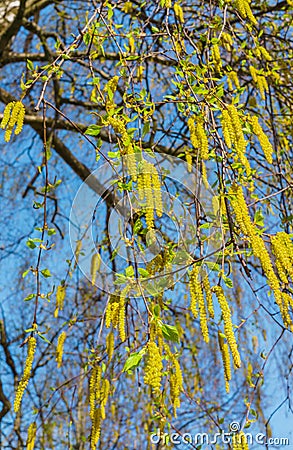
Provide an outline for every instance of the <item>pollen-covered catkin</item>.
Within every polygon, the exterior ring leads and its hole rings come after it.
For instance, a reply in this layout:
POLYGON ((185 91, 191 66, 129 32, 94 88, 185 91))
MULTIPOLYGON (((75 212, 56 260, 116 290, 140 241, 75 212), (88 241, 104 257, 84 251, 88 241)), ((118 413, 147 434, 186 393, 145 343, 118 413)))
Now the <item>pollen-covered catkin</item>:
POLYGON ((245 433, 242 431, 238 432, 240 433, 234 434, 233 433, 232 440, 233 450, 249 450, 247 439, 245 433))
POLYGON ((200 281, 199 278, 199 266, 194 265, 192 270, 190 274, 189 286, 191 302, 190 306, 192 314, 196 319, 198 316, 198 309, 199 297, 203 297, 203 294, 200 281))
POLYGON ((241 361, 236 340, 234 334, 232 321, 230 307, 226 298, 223 290, 221 286, 214 286, 212 289, 215 294, 216 294, 220 308, 221 308, 224 325, 224 329, 226 338, 232 354, 234 364, 237 369, 241 366, 241 361))
POLYGON ((174 5, 174 11, 176 18, 180 21, 178 22, 184 23, 184 16, 182 8, 179 3, 175 2, 174 5))
POLYGON ((36 433, 37 429, 36 422, 32 422, 29 427, 28 430, 26 446, 26 450, 34 450, 35 445, 36 433))
POLYGON ((293 245, 289 235, 284 232, 278 232, 275 236, 271 236, 271 241, 273 253, 276 259, 276 264, 279 271, 283 276, 283 280, 281 280, 288 284, 288 280, 286 274, 290 277, 293 282, 293 245))
POLYGON ((252 129, 254 133, 258 138, 262 149, 264 153, 266 160, 271 164, 273 161, 272 157, 273 153, 273 148, 268 138, 264 132, 258 121, 258 117, 257 116, 253 116, 252 115, 251 120, 252 129))
POLYGON ((63 354, 64 343, 66 338, 66 332, 64 331, 59 335, 56 350, 56 357, 57 367, 60 368, 62 364, 63 354))
POLYGON ((241 186, 233 184, 229 191, 231 205, 236 217, 236 221, 244 235, 248 236, 249 238, 254 256, 260 260, 261 266, 268 281, 268 283, 274 294, 276 302, 280 309, 285 327, 292 324, 288 311, 284 307, 282 299, 282 294, 279 281, 275 273, 270 257, 263 240, 258 234, 256 229, 251 220, 248 208, 246 204, 241 186))
POLYGON ((213 318, 214 318, 214 310, 212 293, 211 288, 207 274, 204 274, 203 279, 203 289, 205 294, 208 312, 210 317, 213 318))
POLYGON ((17 413, 19 410, 24 392, 28 384, 31 374, 32 366, 36 349, 36 338, 34 337, 30 337, 28 342, 27 355, 25 363, 24 372, 22 377, 18 384, 15 396, 14 405, 14 411, 17 413))
POLYGON ((144 382, 151 387, 154 395, 158 397, 160 394, 162 374, 163 368, 162 357, 158 348, 155 342, 150 341, 147 345, 147 359, 145 369, 144 382))
POLYGON ((16 102, 11 102, 6 105, 3 115, 3 118, 1 122, 1 128, 6 130, 4 138, 6 142, 9 142, 11 137, 14 126, 16 126, 14 132, 17 136, 21 131, 23 127, 25 112, 25 108, 21 100, 16 102))

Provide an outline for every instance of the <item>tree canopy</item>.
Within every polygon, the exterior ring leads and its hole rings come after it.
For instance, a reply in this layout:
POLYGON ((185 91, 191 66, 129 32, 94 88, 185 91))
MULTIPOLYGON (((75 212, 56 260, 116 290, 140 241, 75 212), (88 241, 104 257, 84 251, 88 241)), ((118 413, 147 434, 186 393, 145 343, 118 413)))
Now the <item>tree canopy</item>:
POLYGON ((11 449, 143 449, 181 447, 241 450, 287 444, 293 439, 285 425, 292 420, 293 242, 293 124, 292 120, 293 0, 126 1, 4 0, 0 4, 1 200, 1 301, 0 446, 11 449))

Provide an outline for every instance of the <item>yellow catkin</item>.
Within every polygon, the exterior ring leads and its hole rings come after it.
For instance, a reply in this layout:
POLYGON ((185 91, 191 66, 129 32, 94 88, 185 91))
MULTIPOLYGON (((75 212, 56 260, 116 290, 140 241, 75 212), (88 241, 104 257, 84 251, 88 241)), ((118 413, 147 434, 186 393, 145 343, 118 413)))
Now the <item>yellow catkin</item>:
POLYGON ((199 266, 194 265, 192 270, 190 274, 189 286, 191 302, 190 306, 192 314, 196 319, 198 316, 198 310, 199 298, 203 298, 203 292, 201 286, 201 284, 199 278, 199 273, 200 269, 199 266))
POLYGON ((162 217, 163 211, 162 195, 161 188, 161 182, 159 177, 158 172, 154 165, 151 165, 151 177, 154 200, 154 203, 156 211, 156 213, 158 217, 162 217))
POLYGON ((111 295, 108 302, 106 309, 105 320, 105 324, 108 329, 112 324, 114 328, 117 328, 119 321, 119 313, 120 297, 116 295, 111 295))
POLYGON ((174 11, 176 18, 180 21, 178 22, 184 23, 184 16, 182 8, 179 3, 175 2, 174 5, 174 11))
POLYGON ((91 267, 90 271, 91 275, 91 281, 92 285, 95 285, 97 273, 100 269, 101 263, 101 258, 100 253, 94 253, 91 259, 91 267))
POLYGON ((96 450, 96 446, 98 442, 100 437, 101 427, 101 412, 100 408, 96 408, 93 415, 91 432, 90 441, 91 450, 96 450))
POLYGON ((245 201, 241 186, 234 184, 229 191, 231 205, 235 214, 237 222, 243 234, 249 237, 249 238, 254 256, 260 260, 261 266, 268 281, 268 283, 274 294, 276 302, 280 309, 285 326, 288 326, 292 324, 288 311, 284 308, 282 294, 279 281, 274 271, 270 257, 263 240, 258 234, 257 231, 250 218, 249 211, 245 201))
POLYGON ((106 349, 108 356, 109 361, 111 360, 113 355, 114 349, 114 345, 115 341, 113 332, 111 331, 110 331, 107 336, 106 339, 106 349))
POLYGON ((224 139, 227 146, 230 150, 232 147, 232 145, 235 141, 235 135, 233 126, 231 118, 227 109, 223 109, 222 111, 222 115, 221 122, 223 134, 224 139))
POLYGON ((55 307, 54 317, 57 318, 60 310, 61 311, 62 311, 64 306, 64 301, 66 293, 66 287, 63 285, 58 285, 56 293, 56 309, 55 307))
POLYGON ((121 295, 119 305, 119 335, 122 342, 123 342, 126 340, 125 321, 125 296, 121 295))
POLYGON ((240 83, 236 72, 234 71, 230 71, 228 74, 228 86, 230 90, 233 90, 233 83, 237 89, 240 89, 240 83))
POLYGON ((174 416, 177 417, 176 409, 180 407, 180 392, 182 391, 183 387, 183 380, 182 371, 178 360, 174 357, 172 359, 173 366, 172 371, 170 375, 170 392, 172 404, 173 404, 174 416))
POLYGON ((225 341, 224 337, 223 336, 219 331, 218 333, 218 340, 221 353, 224 371, 225 383, 227 393, 229 393, 229 383, 231 379, 231 366, 229 349, 228 345, 225 341))
POLYGON ((63 354, 64 343, 66 338, 66 332, 64 331, 59 335, 56 350, 56 357, 57 367, 60 368, 62 364, 63 354))
POLYGON ((26 450, 34 450, 35 445, 36 433, 37 429, 36 422, 32 422, 29 427, 28 430, 26 446, 26 450))
POLYGON ((262 75, 257 75, 257 84, 262 100, 265 100, 265 95, 269 90, 266 78, 262 75))
POLYGON ((214 318, 214 310, 212 292, 207 273, 203 278, 203 289, 205 294, 208 312, 210 317, 213 318, 214 318))
POLYGON ((284 279, 283 282, 288 283, 288 278, 287 280, 286 273, 290 277, 293 282, 293 245, 289 235, 284 232, 278 232, 275 236, 271 236, 272 249, 274 254, 276 258, 276 264, 280 273, 282 273, 284 279))
POLYGON ((249 2, 244 0, 244 6, 246 13, 247 18, 249 19, 252 24, 256 25, 259 23, 253 14, 249 4, 249 2))
POLYGON ((211 52, 213 61, 215 68, 218 72, 220 72, 222 67, 222 62, 219 48, 218 44, 214 44, 211 49, 211 52))
POLYGON ((267 161, 268 161, 271 165, 273 161, 272 157, 273 153, 273 148, 269 140, 259 123, 258 118, 257 116, 252 116, 250 122, 251 120, 252 129, 255 135, 257 136, 264 154, 267 161))
POLYGON ((0 125, 2 129, 6 128, 5 137, 4 137, 6 142, 9 142, 11 137, 14 126, 16 126, 14 132, 17 136, 21 131, 23 127, 25 112, 25 108, 21 101, 16 102, 11 102, 6 105, 3 115, 3 118, 0 125))
POLYGON ((191 142, 194 148, 198 151, 200 156, 203 160, 207 160, 208 158, 208 140, 204 126, 204 121, 201 117, 197 117, 196 120, 194 117, 190 117, 187 122, 190 134, 190 136, 191 142))
POLYGON ((148 170, 147 165, 146 165, 144 170, 145 170, 143 175, 144 185, 144 190, 146 202, 146 222, 148 229, 150 229, 154 228, 154 211, 155 207, 153 195, 152 191, 152 187, 151 174, 148 170))
POLYGON ((147 359, 145 369, 144 382, 152 388, 152 391, 155 396, 160 396, 161 383, 163 367, 162 358, 159 350, 155 342, 150 341, 147 345, 147 359))
POLYGON ((223 290, 221 286, 216 286, 211 289, 214 291, 217 297, 222 313, 224 324, 224 328, 225 334, 233 359, 234 364, 237 369, 241 366, 241 361, 236 340, 234 334, 232 321, 230 307, 226 298, 223 290))
POLYGON ((258 73, 256 69, 252 66, 249 66, 249 70, 252 78, 255 84, 257 85, 258 79, 258 73))
POLYGON ((110 383, 108 379, 103 379, 101 393, 101 401, 100 405, 101 413, 101 419, 104 420, 105 420, 106 416, 105 409, 108 399, 110 391, 110 383))
POLYGON ((209 335, 207 319, 207 314, 206 309, 203 292, 201 288, 201 295, 198 296, 198 305, 200 321, 200 325, 204 341, 207 343, 209 342, 209 335))
POLYGON ((190 117, 187 122, 190 134, 190 138, 192 146, 198 151, 199 147, 199 141, 196 132, 195 124, 194 119, 193 117, 190 117))
POLYGON ((145 215, 147 227, 150 230, 154 228, 154 223, 155 211, 157 216, 161 217, 163 213, 163 205, 162 198, 161 183, 158 172, 155 166, 147 161, 144 160, 141 165, 141 170, 138 176, 137 183, 137 187, 139 199, 145 201, 145 215))
POLYGON ((252 24, 257 25, 257 20, 253 14, 250 7, 249 2, 250 1, 244 0, 236 0, 235 3, 235 5, 238 11, 243 18, 248 18, 252 24))
POLYGON ((30 337, 28 342, 27 355, 25 363, 24 372, 22 377, 18 384, 15 396, 14 405, 14 411, 17 412, 19 411, 23 395, 26 388, 28 384, 31 374, 32 366, 36 349, 36 338, 32 337, 30 337))
POLYGON ((251 168, 249 163, 245 155, 247 141, 245 140, 240 119, 239 114, 237 109, 234 105, 230 105, 227 109, 230 116, 233 128, 234 134, 234 145, 236 153, 241 163, 242 163, 246 170, 247 175, 251 175, 251 168))
POLYGON ((233 450, 249 450, 247 439, 244 432, 242 431, 240 431, 240 433, 235 434, 232 436, 232 440, 233 450))
POLYGON ((133 145, 131 141, 131 138, 128 133, 124 122, 121 118, 109 117, 107 119, 107 123, 111 125, 116 133, 121 134, 121 140, 123 148, 128 172, 134 182, 136 182, 137 178, 137 171, 135 154, 133 145))
POLYGON ((8 124, 8 123, 10 119, 12 109, 14 108, 15 102, 11 102, 7 104, 4 110, 3 117, 0 125, 2 129, 5 129, 8 124))
POLYGON ((187 166, 188 172, 191 172, 192 170, 192 156, 188 150, 187 152, 186 150, 185 155, 187 166))
POLYGON ((269 53, 263 46, 259 46, 259 49, 261 54, 264 58, 264 59, 268 61, 272 61, 272 57, 269 53))
POLYGON ((232 37, 229 33, 223 32, 221 38, 221 40, 225 49, 228 51, 231 51, 233 46, 233 41, 232 37))

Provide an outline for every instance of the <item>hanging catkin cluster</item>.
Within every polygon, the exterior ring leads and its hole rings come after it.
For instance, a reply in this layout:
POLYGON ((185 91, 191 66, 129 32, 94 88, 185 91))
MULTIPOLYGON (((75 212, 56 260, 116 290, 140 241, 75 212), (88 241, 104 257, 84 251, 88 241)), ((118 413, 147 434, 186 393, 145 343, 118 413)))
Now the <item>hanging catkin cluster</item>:
POLYGON ((241 361, 236 340, 234 333, 231 315, 230 307, 226 298, 223 290, 221 286, 215 286, 211 289, 216 295, 218 300, 219 306, 220 306, 224 323, 224 330, 225 334, 232 356, 235 367, 238 368, 241 366, 241 361))
POLYGON ((253 80, 259 91, 260 95, 263 100, 265 100, 265 95, 269 90, 268 84, 265 76, 258 71, 252 66, 249 67, 249 68, 251 76, 253 80))
POLYGON ((147 358, 145 368, 144 383, 150 386, 152 389, 153 394, 157 397, 160 395, 162 374, 163 368, 162 357, 158 347, 156 343, 151 340, 147 345, 147 358))
POLYGON ((120 296, 115 295, 111 295, 106 309, 105 320, 106 327, 108 328, 112 325, 115 330, 118 326, 119 331, 119 335, 122 342, 124 342, 126 338, 125 323, 125 319, 126 297, 130 287, 126 286, 121 292, 120 296))
POLYGON ((245 168, 248 176, 251 174, 251 168, 248 160, 245 155, 247 142, 245 139, 239 115, 237 108, 233 105, 229 105, 227 108, 222 110, 222 117, 221 122, 222 126, 223 134, 227 147, 231 149, 233 145, 238 159, 245 168))
POLYGON ((28 384, 31 374, 32 366, 34 358, 34 356, 36 348, 36 338, 32 337, 30 337, 28 342, 27 355, 25 363, 24 372, 22 377, 18 385, 15 396, 14 405, 14 411, 17 412, 19 411, 23 395, 26 388, 28 384))
POLYGON ((273 253, 276 259, 276 266, 278 270, 279 276, 283 283, 288 284, 288 278, 289 276, 293 282, 293 244, 291 239, 289 235, 285 232, 278 232, 275 236, 271 236, 271 241, 273 253))
POLYGON ((250 120, 254 134, 257 136, 264 154, 267 161, 268 161, 271 165, 273 161, 272 157, 273 153, 273 148, 268 138, 264 132, 258 121, 258 117, 256 116, 252 116, 250 120))
POLYGON ((146 223, 149 230, 154 229, 154 219, 155 211, 158 217, 162 217, 163 212, 163 208, 161 186, 161 182, 156 167, 148 161, 144 160, 141 163, 141 168, 140 172, 138 176, 137 184, 138 194, 140 200, 145 202, 146 219, 146 223))
POLYGON ((251 10, 250 5, 251 0, 235 0, 235 6, 236 8, 243 18, 248 18, 251 23, 255 25, 257 25, 257 20, 253 14, 251 10))
MULTIPOLYGON (((194 317, 197 318, 199 313, 201 331, 203 336, 204 341, 207 343, 209 342, 209 334, 208 327, 207 314, 205 302, 204 295, 200 279, 200 267, 195 265, 194 265, 192 270, 190 274, 189 286, 191 301, 191 311, 194 317)), ((209 281, 204 279, 204 287, 206 291, 206 299, 210 316, 213 317, 214 313, 213 308, 212 299, 210 298, 211 292, 207 284, 209 281), (206 289, 209 289, 208 294, 206 289)))
POLYGON ((59 336, 58 339, 56 350, 56 357, 57 367, 60 368, 62 364, 63 354, 64 343, 66 338, 66 332, 64 331, 62 331, 59 336))
POLYGON ((240 83, 236 72, 234 71, 229 71, 227 75, 228 79, 227 79, 229 90, 233 91, 233 83, 237 89, 240 89, 240 83))
POLYGON ((257 231, 250 218, 248 208, 246 204, 241 186, 234 184, 229 191, 231 205, 235 214, 237 224, 238 224, 242 233, 249 238, 254 256, 258 258, 260 261, 262 268, 275 297, 276 302, 280 309, 285 327, 286 326, 291 326, 292 324, 283 294, 281 290, 279 281, 274 271, 270 257, 263 240, 257 231))
POLYGON ((242 430, 241 432, 233 435, 232 440, 233 450, 249 450, 247 439, 244 432, 242 430))
POLYGON ((1 123, 1 128, 6 129, 4 138, 6 142, 9 142, 11 137, 14 126, 15 126, 14 134, 17 135, 20 133, 23 127, 25 113, 25 109, 23 104, 20 100, 16 102, 11 102, 6 105, 1 123))
POLYGON ((125 155, 125 159, 128 172, 134 182, 136 181, 137 177, 137 171, 135 154, 134 147, 131 141, 131 137, 128 133, 126 127, 125 122, 122 118, 118 118, 111 116, 107 118, 107 123, 111 125, 116 133, 121 135, 121 139, 123 155, 125 155))
POLYGON ((36 422, 32 422, 29 427, 28 430, 26 446, 26 450, 34 450, 35 445, 36 433, 37 429, 36 422))
POLYGON ((195 117, 193 116, 188 119, 187 123, 189 129, 191 142, 196 151, 198 151, 199 155, 202 160, 208 160, 208 140, 204 126, 204 120, 200 117, 195 117))
POLYGON ((90 417, 92 421, 91 438, 91 449, 95 450, 100 437, 101 424, 101 420, 105 420, 106 416, 105 409, 108 399, 110 391, 110 383, 108 379, 102 378, 102 367, 99 365, 95 365, 92 370, 89 385, 89 397, 90 413, 90 417))

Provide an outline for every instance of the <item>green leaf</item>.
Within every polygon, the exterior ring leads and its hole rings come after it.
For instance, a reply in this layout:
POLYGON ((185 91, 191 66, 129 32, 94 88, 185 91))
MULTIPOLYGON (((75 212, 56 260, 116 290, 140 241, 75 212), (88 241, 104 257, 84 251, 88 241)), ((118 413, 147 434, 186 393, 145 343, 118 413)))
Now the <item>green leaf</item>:
POLYGON ((134 225, 133 229, 133 233, 136 234, 140 231, 143 227, 142 223, 140 219, 137 219, 134 225))
POLYGON ((34 294, 30 294, 23 300, 25 301, 29 301, 33 299, 33 297, 34 299, 36 295, 34 294))
POLYGON ((125 269, 125 273, 126 277, 133 277, 134 275, 134 270, 133 266, 129 266, 125 269))
POLYGON ((91 125, 86 129, 85 134, 87 135, 94 136, 98 136, 100 134, 101 128, 100 126, 96 125, 91 125))
POLYGON ((23 278, 25 278, 31 270, 30 267, 29 269, 23 272, 22 277, 23 278))
POLYGON ((138 268, 138 272, 143 278, 147 278, 151 275, 149 273, 146 269, 140 268, 138 268))
POLYGON ((47 343, 51 345, 51 342, 46 338, 39 332, 37 333, 40 338, 47 343))
POLYGON ((223 280, 227 287, 229 288, 233 288, 233 281, 229 278, 223 274, 223 280))
POLYGON ((32 71, 34 71, 34 66, 32 61, 28 59, 27 60, 27 68, 32 71))
POLYGON ((49 270, 50 269, 45 269, 41 271, 41 274, 46 278, 48 278, 52 276, 49 270))
POLYGON ((162 332, 165 339, 170 340, 170 341, 179 343, 179 334, 177 328, 174 326, 163 324, 161 327, 162 332))
POLYGON ((138 366, 142 358, 143 354, 142 352, 135 352, 128 357, 125 363, 123 368, 123 372, 125 372, 129 370, 134 369, 138 366))
POLYGON ((158 317, 156 318, 160 317, 160 315, 161 309, 159 305, 155 305, 154 310, 153 309, 155 317, 158 317))

